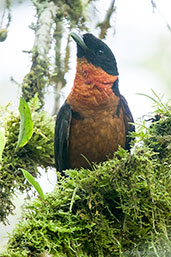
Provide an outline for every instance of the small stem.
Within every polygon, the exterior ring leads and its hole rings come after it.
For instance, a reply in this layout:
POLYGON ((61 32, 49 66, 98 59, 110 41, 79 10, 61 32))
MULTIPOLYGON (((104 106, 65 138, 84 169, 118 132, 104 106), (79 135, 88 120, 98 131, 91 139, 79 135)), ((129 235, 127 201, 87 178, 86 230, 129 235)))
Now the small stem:
POLYGON ((75 188, 72 195, 71 203, 70 204, 70 208, 69 210, 71 213, 73 205, 74 202, 77 189, 78 188, 75 188))

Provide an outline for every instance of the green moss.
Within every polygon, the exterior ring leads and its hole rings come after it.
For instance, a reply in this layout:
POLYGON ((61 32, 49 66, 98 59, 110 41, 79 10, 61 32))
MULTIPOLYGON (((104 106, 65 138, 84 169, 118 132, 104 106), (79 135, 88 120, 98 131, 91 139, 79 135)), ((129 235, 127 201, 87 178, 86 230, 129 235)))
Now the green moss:
MULTIPOLYGON (((57 5, 58 9, 57 14, 57 18, 60 19, 65 18, 69 23, 74 24, 78 24, 82 23, 82 26, 85 21, 85 17, 84 14, 86 6, 88 3, 86 5, 84 1, 84 5, 82 0, 64 0, 66 1, 60 0, 51 0, 57 5)), ((41 3, 46 2, 43 0, 42 0, 37 1, 41 3)), ((86 1, 90 3, 91 2, 95 0, 90 0, 92 1, 86 1)))
MULTIPOLYGON (((66 30, 66 26, 70 30, 74 27, 85 29, 85 9, 88 4, 83 4, 83 1, 79 0, 65 0, 67 1, 59 0, 52 0, 54 3, 57 9, 57 10, 51 18, 48 17, 45 23, 41 16, 41 15, 45 10, 50 8, 50 2, 48 5, 48 1, 42 0, 33 1, 34 6, 35 4, 38 19, 35 31, 41 30, 36 36, 35 41, 35 45, 31 51, 32 55, 32 65, 29 73, 25 77, 22 84, 22 95, 27 102, 34 97, 37 92, 41 104, 40 108, 44 107, 44 100, 45 90, 49 84, 50 85, 55 84, 53 80, 54 75, 56 72, 53 61, 49 57, 49 53, 50 49, 54 47, 52 43, 56 39, 54 34, 54 40, 52 40, 50 31, 52 27, 54 27, 59 24, 63 24, 60 31, 57 32, 61 34, 66 30), (38 40, 39 36, 42 40, 38 40)), ((64 80, 64 69, 61 64, 64 60, 63 56, 59 52, 60 58, 60 62, 61 68, 62 73, 57 75, 62 75, 62 80, 64 80)), ((55 51, 59 51, 61 49, 55 49, 55 51)), ((69 46, 69 40, 68 42, 68 48, 69 46)))
POLYGON ((85 169, 67 171, 68 177, 64 179, 58 175, 58 183, 53 193, 45 195, 45 202, 37 199, 25 205, 22 219, 10 237, 8 244, 6 253, 1 254, 0 257, 15 256, 39 256, 40 253, 47 252, 53 256, 63 257, 64 256, 88 256, 92 257, 115 256, 142 256, 140 257, 170 256, 171 252, 171 176, 170 146, 171 142, 168 136, 170 132, 171 116, 169 112, 169 115, 163 115, 159 121, 153 123, 145 137, 145 143, 141 146, 136 146, 132 155, 120 148, 112 160, 94 166, 92 171, 85 169), (161 127, 164 128, 160 136, 163 140, 157 142, 159 151, 157 151, 156 142, 151 138, 155 138, 159 135, 154 136, 156 132, 161 131, 161 127), (167 140, 164 139, 167 133, 167 140), (162 154, 159 152, 162 148, 162 154))
POLYGON ((147 144, 150 148, 159 153, 161 158, 168 157, 171 157, 171 150, 170 152, 171 146, 171 120, 171 108, 168 108, 168 113, 164 114, 166 115, 161 114, 161 116, 157 115, 156 118, 156 122, 152 124, 148 132, 148 135, 145 140, 145 144, 147 144))
POLYGON ((19 115, 12 112, 7 114, 2 113, 5 124, 4 123, 5 130, 6 144, 2 155, 3 161, 0 167, 0 221, 6 223, 8 215, 13 213, 14 207, 12 201, 12 197, 16 190, 20 190, 22 192, 30 189, 29 183, 25 183, 25 179, 20 168, 28 170, 33 176, 37 176, 38 172, 37 167, 39 166, 43 168, 52 167, 54 166, 53 153, 54 123, 54 119, 49 116, 45 112, 33 113, 32 117, 34 125, 34 130, 33 135, 29 143, 22 148, 16 152, 16 147, 18 139, 19 129, 19 115))
POLYGON ((82 1, 80 0, 71 0, 66 1, 66 9, 68 14, 68 18, 66 15, 67 20, 69 17, 70 22, 73 24, 77 24, 81 22, 83 25, 83 23, 85 20, 84 12, 85 8, 83 5, 82 1))
POLYGON ((49 80, 48 77, 50 77, 50 65, 49 60, 41 60, 37 57, 38 55, 37 49, 32 50, 32 54, 33 52, 32 61, 33 63, 30 71, 24 78, 22 85, 22 94, 25 100, 28 102, 34 97, 37 92, 41 104, 40 107, 41 109, 44 105, 44 88, 49 84, 49 80))

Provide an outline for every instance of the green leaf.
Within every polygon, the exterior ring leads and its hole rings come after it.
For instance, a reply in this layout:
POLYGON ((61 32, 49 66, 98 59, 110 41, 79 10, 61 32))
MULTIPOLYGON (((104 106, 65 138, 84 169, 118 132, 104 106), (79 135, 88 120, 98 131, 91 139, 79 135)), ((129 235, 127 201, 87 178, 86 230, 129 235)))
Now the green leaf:
POLYGON ((2 162, 2 155, 5 145, 5 137, 4 133, 0 128, 0 162, 2 162))
POLYGON ((146 94, 140 93, 135 94, 138 95, 144 96, 150 99, 154 102, 157 103, 157 100, 154 98, 146 94))
POLYGON ((16 150, 21 147, 28 143, 28 142, 32 136, 33 132, 33 122, 31 118, 31 113, 27 102, 21 96, 20 101, 19 107, 20 117, 20 127, 18 141, 16 148, 16 150))
POLYGON ((22 171, 24 176, 27 180, 35 189, 41 198, 42 199, 44 199, 44 194, 42 189, 40 185, 29 172, 24 169, 21 168, 22 171))

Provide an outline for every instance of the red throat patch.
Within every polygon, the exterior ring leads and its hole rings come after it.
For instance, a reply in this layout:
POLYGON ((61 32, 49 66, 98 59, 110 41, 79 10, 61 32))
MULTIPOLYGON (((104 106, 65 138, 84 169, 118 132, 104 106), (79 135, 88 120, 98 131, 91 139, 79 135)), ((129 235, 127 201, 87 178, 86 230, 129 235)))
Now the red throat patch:
POLYGON ((113 93, 112 89, 113 83, 117 80, 118 76, 114 76, 107 73, 101 68, 97 67, 90 63, 84 58, 79 59, 78 57, 77 61, 77 65, 76 74, 73 87, 67 99, 67 102, 72 105, 79 105, 89 108, 103 106, 107 104, 109 96, 113 93))

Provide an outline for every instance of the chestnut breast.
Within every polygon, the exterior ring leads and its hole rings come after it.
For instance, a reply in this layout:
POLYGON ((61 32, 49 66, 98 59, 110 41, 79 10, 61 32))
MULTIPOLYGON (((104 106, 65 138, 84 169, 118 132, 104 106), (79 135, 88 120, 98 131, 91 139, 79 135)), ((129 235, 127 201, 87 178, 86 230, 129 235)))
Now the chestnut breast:
POLYGON ((90 167, 88 162, 101 162, 107 159, 112 157, 114 152, 118 149, 118 144, 125 148, 126 137, 125 126, 122 109, 120 108, 119 113, 118 111, 119 97, 111 95, 110 99, 109 104, 101 108, 93 109, 85 109, 80 107, 75 109, 71 104, 72 113, 73 111, 70 130, 69 145, 69 156, 70 164, 71 168, 90 167))

